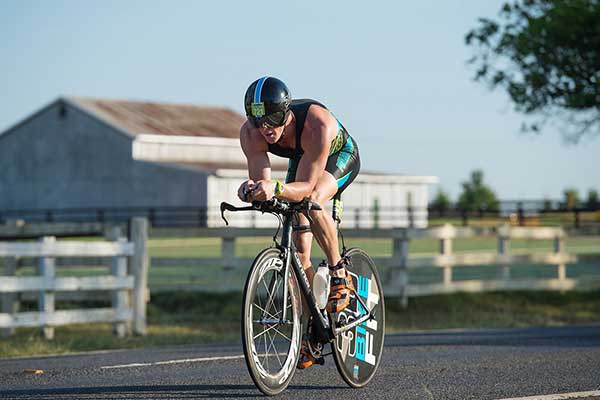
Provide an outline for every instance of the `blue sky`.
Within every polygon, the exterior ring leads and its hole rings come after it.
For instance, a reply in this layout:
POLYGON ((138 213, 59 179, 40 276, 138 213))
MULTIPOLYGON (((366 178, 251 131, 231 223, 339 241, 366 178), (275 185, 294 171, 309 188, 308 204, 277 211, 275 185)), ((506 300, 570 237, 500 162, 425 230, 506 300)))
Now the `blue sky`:
POLYGON ((0 94, 0 132, 61 95, 66 95, 226 106, 243 113, 243 95, 250 82, 263 75, 275 75, 286 82, 295 97, 312 97, 329 106, 358 142, 364 170, 439 176, 441 187, 456 199, 462 183, 476 167, 484 171, 486 181, 502 199, 560 198, 565 187, 576 187, 584 198, 590 188, 600 189, 600 137, 586 140, 576 146, 565 145, 559 131, 551 126, 540 136, 520 134, 519 127, 523 118, 514 112, 504 92, 492 92, 472 80, 473 70, 465 63, 472 53, 464 44, 464 34, 475 25, 478 17, 494 17, 502 4, 502 0, 353 2, 349 1, 255 2, 149 1, 46 1, 4 0, 0 14, 0 94))

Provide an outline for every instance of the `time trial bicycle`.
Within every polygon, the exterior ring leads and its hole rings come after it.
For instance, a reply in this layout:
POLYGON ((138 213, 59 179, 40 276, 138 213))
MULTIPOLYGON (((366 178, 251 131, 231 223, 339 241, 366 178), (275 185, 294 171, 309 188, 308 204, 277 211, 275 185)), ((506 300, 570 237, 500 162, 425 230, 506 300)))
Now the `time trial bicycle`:
MULTIPOLYGON (((384 296, 378 272, 373 261, 366 252, 358 248, 346 249, 342 238, 342 256, 348 259, 348 273, 352 276, 355 292, 351 294, 351 304, 339 313, 329 313, 318 307, 311 287, 292 240, 293 225, 296 213, 307 213, 312 210, 322 210, 321 206, 306 199, 300 202, 290 202, 275 198, 264 202, 254 202, 251 206, 237 207, 225 202, 221 203, 221 215, 227 224, 224 211, 256 211, 275 215, 280 223, 273 239, 274 245, 260 252, 251 265, 244 289, 241 326, 244 354, 249 373, 257 388, 266 395, 275 395, 283 391, 289 384, 294 374, 300 353, 302 334, 302 297, 308 308, 308 321, 306 332, 309 351, 318 360, 332 354, 338 371, 345 382, 350 386, 356 388, 364 387, 373 377, 379 365, 384 344, 385 318, 384 296), (282 231, 280 242, 277 236, 282 231)), ((333 217, 338 223, 338 232, 341 219, 341 199, 336 197, 333 206, 333 217)))

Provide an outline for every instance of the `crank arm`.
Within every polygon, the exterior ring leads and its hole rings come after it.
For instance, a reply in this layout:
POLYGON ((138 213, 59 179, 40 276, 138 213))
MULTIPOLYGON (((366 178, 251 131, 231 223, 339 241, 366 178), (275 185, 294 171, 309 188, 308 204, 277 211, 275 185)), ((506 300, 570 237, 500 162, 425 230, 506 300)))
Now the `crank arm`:
POLYGON ((339 334, 347 331, 361 324, 366 321, 371 319, 372 315, 371 311, 367 307, 367 306, 361 298, 360 296, 356 295, 356 297, 363 309, 367 311, 363 316, 352 322, 341 327, 334 329, 334 336, 338 336, 339 334))

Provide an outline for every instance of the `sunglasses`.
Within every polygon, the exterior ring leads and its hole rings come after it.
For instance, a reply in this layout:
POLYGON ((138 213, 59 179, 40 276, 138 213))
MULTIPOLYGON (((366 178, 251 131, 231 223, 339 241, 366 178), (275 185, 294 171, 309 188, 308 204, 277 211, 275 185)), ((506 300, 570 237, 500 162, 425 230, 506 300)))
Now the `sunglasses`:
POLYGON ((269 128, 273 128, 278 127, 284 125, 285 121, 285 112, 279 111, 259 118, 252 116, 247 116, 252 125, 257 128, 263 126, 269 128))

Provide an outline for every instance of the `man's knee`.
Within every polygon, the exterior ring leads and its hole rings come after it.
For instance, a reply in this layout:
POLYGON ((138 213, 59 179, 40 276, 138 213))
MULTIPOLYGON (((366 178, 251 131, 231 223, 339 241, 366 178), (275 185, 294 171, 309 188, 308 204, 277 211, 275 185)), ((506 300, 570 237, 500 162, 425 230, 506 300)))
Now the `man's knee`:
POLYGON ((326 203, 330 200, 329 196, 317 190, 316 190, 308 197, 311 202, 319 204, 321 206, 322 210, 311 210, 309 211, 309 215, 313 218, 319 217, 325 210, 326 203))
POLYGON ((301 257, 309 257, 311 248, 312 239, 312 235, 310 231, 306 231, 304 232, 300 232, 294 233, 294 243, 296 247, 297 254, 301 257))

